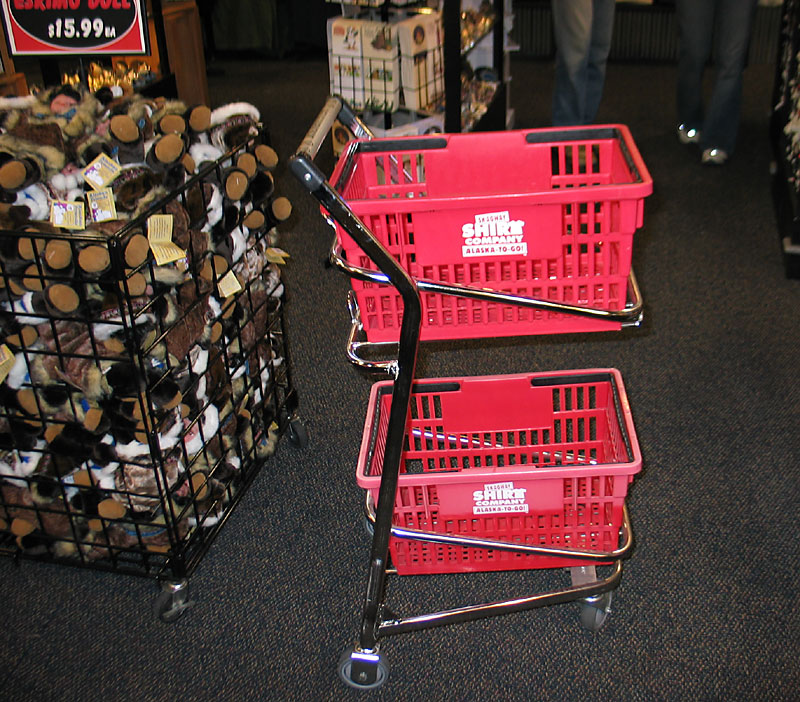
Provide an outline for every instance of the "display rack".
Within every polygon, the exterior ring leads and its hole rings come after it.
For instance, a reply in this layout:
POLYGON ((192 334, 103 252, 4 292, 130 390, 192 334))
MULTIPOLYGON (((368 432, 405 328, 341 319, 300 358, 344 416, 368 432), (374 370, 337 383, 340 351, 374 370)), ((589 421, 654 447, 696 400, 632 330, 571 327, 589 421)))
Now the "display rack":
POLYGON ((800 76, 798 72, 798 53, 800 49, 800 4, 795 0, 786 0, 783 7, 776 71, 773 105, 770 123, 770 134, 774 160, 772 166, 773 198, 781 242, 782 253, 787 277, 800 278, 800 76))
POLYGON ((402 12, 412 13, 433 9, 441 10, 443 36, 435 48, 428 45, 429 31, 424 44, 407 49, 400 38, 401 64, 395 66, 381 53, 354 50, 353 57, 347 57, 345 51, 330 50, 331 94, 341 94, 354 108, 383 112, 386 116, 381 126, 387 130, 409 122, 402 113, 403 108, 413 111, 417 118, 423 119, 437 113, 442 115, 442 129, 450 132, 505 129, 508 125, 508 96, 510 73, 506 50, 506 20, 512 16, 503 0, 479 3, 444 0, 440 2, 390 2, 386 0, 356 0, 342 3, 343 17, 366 17, 384 22, 402 12), (382 78, 376 81, 377 75, 402 75, 402 81, 382 78), (404 106, 398 112, 401 90, 404 96, 404 106), (474 66, 470 66, 470 58, 481 57, 474 66), (490 56, 484 58, 488 40, 490 56), (413 76, 408 68, 413 61, 413 76), (416 48, 428 50, 416 54, 416 48), (360 80, 363 88, 356 87, 360 80))
MULTIPOLYGON (((463 60, 477 45, 479 41, 462 42, 462 32, 461 19, 462 5, 461 0, 443 0, 442 8, 444 32, 445 106, 445 131, 449 133, 464 131, 465 126, 462 119, 462 86, 461 69, 463 60)), ((494 94, 485 112, 476 123, 469 126, 472 131, 493 131, 506 129, 506 97, 510 76, 505 68, 505 36, 504 21, 505 13, 504 0, 492 0, 494 18, 489 31, 492 37, 492 66, 498 79, 494 94)))
MULTIPOLYGON (((268 220, 247 230, 243 253, 230 264, 219 248, 211 221, 223 215, 218 186, 232 161, 257 147, 260 135, 228 152, 109 236, 96 227, 77 234, 57 230, 0 231, 0 299, 2 306, 4 368, 0 419, 0 555, 157 578, 164 588, 155 606, 163 620, 176 618, 187 605, 186 582, 286 430, 293 443, 304 445, 306 436, 296 416, 297 398, 292 381, 284 319, 284 289, 277 264, 267 262, 273 227, 268 220), (154 215, 171 215, 173 241, 186 255, 172 263, 156 259, 147 229, 154 215)), ((254 209, 269 208, 273 193, 266 190, 254 209)))

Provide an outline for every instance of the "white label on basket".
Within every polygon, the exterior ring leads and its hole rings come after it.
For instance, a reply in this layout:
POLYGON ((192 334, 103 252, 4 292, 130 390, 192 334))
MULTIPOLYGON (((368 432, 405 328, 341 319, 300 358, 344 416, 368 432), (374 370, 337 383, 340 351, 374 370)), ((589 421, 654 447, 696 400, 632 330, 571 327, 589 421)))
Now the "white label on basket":
POLYGON ((511 220, 508 211, 475 215, 475 223, 467 223, 462 226, 462 254, 463 258, 485 256, 527 255, 527 244, 524 240, 523 229, 525 222, 521 220, 511 220))
POLYGON ((528 513, 529 507, 525 500, 526 488, 515 488, 512 482, 485 484, 483 490, 473 490, 473 514, 514 513, 528 513))

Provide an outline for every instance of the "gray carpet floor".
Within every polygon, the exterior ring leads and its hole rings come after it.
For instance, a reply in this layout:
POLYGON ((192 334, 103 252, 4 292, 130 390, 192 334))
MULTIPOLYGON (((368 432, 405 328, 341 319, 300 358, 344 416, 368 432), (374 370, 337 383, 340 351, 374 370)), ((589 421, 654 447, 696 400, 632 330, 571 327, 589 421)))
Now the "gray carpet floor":
MULTIPOLYGON (((283 170, 277 186, 296 206, 283 231, 283 246, 292 256, 286 268, 288 326, 301 414, 311 438, 303 451, 282 442, 191 579, 193 607, 174 624, 163 624, 152 613, 156 584, 125 576, 32 563, 0 562, 3 601, 0 634, 0 699, 12 701, 314 700, 792 700, 800 689, 800 591, 798 587, 800 483, 800 281, 785 278, 770 192, 768 125, 774 70, 769 64, 748 67, 739 148, 725 168, 702 168, 697 154, 674 139, 674 66, 612 64, 599 121, 627 123, 652 174, 656 188, 645 204, 644 228, 635 235, 634 265, 645 300, 645 321, 639 328, 616 333, 424 345, 417 370, 423 376, 509 373, 539 370, 617 367, 625 380, 645 464, 628 494, 636 541, 606 627, 594 634, 579 627, 577 606, 569 605, 389 638, 382 647, 392 671, 388 683, 374 694, 349 690, 337 680, 336 661, 357 636, 369 550, 354 471, 371 379, 350 366, 344 357, 347 279, 324 265, 330 236, 315 204, 283 170)), ((284 166, 328 94, 325 58, 218 62, 209 83, 213 106, 243 100, 258 106, 284 166)), ((391 579, 388 596, 400 614, 526 594, 566 583, 563 572, 530 572, 391 579)), ((518 128, 548 126, 552 66, 518 58, 513 61, 511 93, 518 128)), ((318 161, 329 172, 334 160, 326 149, 318 161)))

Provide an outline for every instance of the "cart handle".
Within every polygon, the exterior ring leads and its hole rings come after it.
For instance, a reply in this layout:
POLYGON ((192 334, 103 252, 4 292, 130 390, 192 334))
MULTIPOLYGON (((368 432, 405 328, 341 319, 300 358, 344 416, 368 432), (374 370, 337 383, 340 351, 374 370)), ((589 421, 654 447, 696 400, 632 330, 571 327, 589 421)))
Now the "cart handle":
POLYGON ((368 126, 364 123, 340 96, 330 96, 323 107, 298 148, 297 155, 303 155, 311 160, 315 158, 327 134, 337 119, 345 124, 355 137, 372 139, 374 135, 368 126))
MULTIPOLYGON (((397 361, 390 369, 394 377, 378 500, 389 507, 394 503, 398 484, 406 420, 410 406, 412 388, 419 345, 422 317, 422 306, 419 291, 413 279, 354 213, 313 162, 326 133, 338 115, 344 111, 345 119, 358 127, 355 116, 341 98, 329 98, 298 149, 289 162, 289 168, 328 213, 343 225, 356 243, 396 289, 403 301, 403 317, 401 323, 397 361)), ((367 589, 361 627, 360 644, 362 648, 375 648, 379 616, 382 604, 391 529, 392 509, 384 508, 378 513, 371 547, 367 589)))

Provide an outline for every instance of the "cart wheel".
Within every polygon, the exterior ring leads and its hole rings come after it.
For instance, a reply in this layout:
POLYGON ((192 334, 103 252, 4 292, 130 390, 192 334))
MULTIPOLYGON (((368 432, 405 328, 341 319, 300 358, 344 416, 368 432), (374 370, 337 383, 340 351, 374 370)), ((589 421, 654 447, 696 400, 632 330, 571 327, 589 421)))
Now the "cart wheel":
POLYGON ((296 418, 291 418, 287 427, 287 437, 290 443, 297 448, 306 448, 309 443, 309 437, 307 429, 300 419, 296 418))
POLYGON ((353 688, 363 690, 379 688, 385 683, 389 675, 389 667, 382 655, 376 656, 377 660, 376 666, 377 670, 376 679, 371 683, 360 683, 351 679, 352 665, 352 655, 355 651, 354 647, 350 647, 343 652, 339 660, 337 668, 338 673, 342 681, 347 685, 353 688))
POLYGON ((604 625, 611 610, 611 604, 613 592, 609 591, 598 595, 580 600, 580 608, 581 606, 580 619, 581 625, 587 630, 595 632, 600 630, 604 625))
POLYGON ((164 584, 164 588, 159 594, 156 600, 154 608, 156 613, 160 620, 166 623, 170 623, 175 621, 182 616, 186 609, 192 604, 188 597, 188 584, 183 583, 179 584, 164 584))

